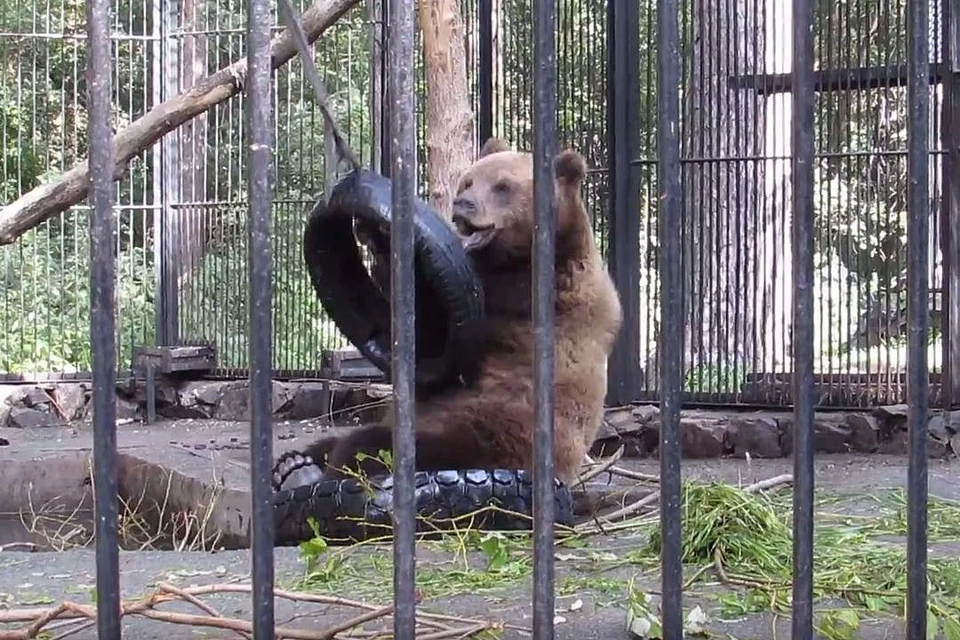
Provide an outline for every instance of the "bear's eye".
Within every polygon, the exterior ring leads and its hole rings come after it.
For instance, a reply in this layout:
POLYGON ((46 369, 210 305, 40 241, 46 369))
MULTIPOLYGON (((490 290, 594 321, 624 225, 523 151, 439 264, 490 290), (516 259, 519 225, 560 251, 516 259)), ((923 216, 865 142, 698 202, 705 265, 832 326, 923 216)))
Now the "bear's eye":
POLYGON ((468 189, 472 186, 472 178, 465 178, 461 183, 459 188, 457 194, 458 195, 462 194, 462 192, 468 189))
POLYGON ((507 181, 502 180, 497 182, 494 186, 494 192, 501 195, 505 194, 509 192, 511 187, 507 181))

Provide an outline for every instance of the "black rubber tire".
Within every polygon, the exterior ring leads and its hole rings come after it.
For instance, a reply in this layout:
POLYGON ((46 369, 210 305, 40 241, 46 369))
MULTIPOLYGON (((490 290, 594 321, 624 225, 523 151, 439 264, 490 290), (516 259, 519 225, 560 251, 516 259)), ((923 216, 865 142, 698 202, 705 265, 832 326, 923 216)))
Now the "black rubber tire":
MULTIPOLYGON (((314 535, 307 518, 315 518, 320 535, 330 544, 349 544, 389 534, 392 528, 392 498, 393 476, 382 476, 362 484, 355 479, 331 480, 274 493, 274 506, 277 546, 294 546, 314 535)), ((472 528, 502 530, 529 530, 532 513, 532 476, 524 471, 497 470, 493 471, 473 470, 420 472, 415 475, 416 493, 417 531, 434 531, 440 525, 419 519, 433 517, 448 519, 466 515, 488 506, 497 506, 504 510, 527 516, 523 517, 497 510, 483 511, 471 524, 472 528)), ((556 485, 555 523, 570 526, 573 520, 573 497, 568 487, 558 481, 556 485)), ((464 527, 468 523, 462 522, 457 526, 464 527)))
MULTIPOLYGON (((391 216, 391 181, 383 176, 364 169, 347 174, 334 188, 328 202, 320 201, 311 214, 304 233, 304 256, 310 279, 323 307, 344 335, 375 366, 391 379, 391 321, 389 300, 375 283, 363 263, 353 228, 354 219, 363 221, 379 232, 378 242, 389 244, 391 216)), ((459 383, 471 384, 478 375, 483 348, 484 299, 481 282, 453 229, 427 204, 417 199, 415 205, 416 337, 416 385, 419 389, 440 390, 459 383)))

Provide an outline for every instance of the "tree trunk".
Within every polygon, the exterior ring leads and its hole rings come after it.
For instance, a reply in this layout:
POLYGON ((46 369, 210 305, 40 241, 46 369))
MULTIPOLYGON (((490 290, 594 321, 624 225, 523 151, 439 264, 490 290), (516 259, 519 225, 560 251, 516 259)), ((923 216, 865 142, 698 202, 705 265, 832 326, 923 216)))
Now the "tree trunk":
POLYGON ((692 56, 685 109, 685 157, 692 159, 683 167, 683 188, 685 193, 686 353, 690 390, 739 392, 743 374, 754 366, 755 358, 765 345, 757 339, 757 331, 769 330, 768 320, 773 310, 768 296, 776 260, 783 256, 764 251, 765 245, 790 233, 774 222, 774 213, 763 203, 765 164, 756 160, 764 154, 764 101, 751 89, 738 89, 729 85, 730 78, 763 72, 764 35, 764 8, 746 0, 694 0, 692 56), (732 378, 735 367, 738 380, 732 378))
MULTIPOLYGON (((179 213, 180 244, 178 266, 181 280, 189 277, 202 261, 209 231, 209 217, 204 205, 207 199, 205 168, 207 141, 207 114, 203 113, 179 129, 179 157, 180 195, 181 207, 179 213)), ((197 0, 181 0, 181 30, 189 35, 183 35, 180 65, 180 80, 183 87, 193 87, 207 75, 207 61, 208 45, 202 22, 198 17, 197 0)))
POLYGON ((419 0, 419 16, 423 37, 427 93, 427 173, 432 204, 448 221, 451 217, 451 205, 459 177, 466 171, 475 158, 474 131, 474 115, 471 108, 467 78, 464 27, 458 0, 419 0))

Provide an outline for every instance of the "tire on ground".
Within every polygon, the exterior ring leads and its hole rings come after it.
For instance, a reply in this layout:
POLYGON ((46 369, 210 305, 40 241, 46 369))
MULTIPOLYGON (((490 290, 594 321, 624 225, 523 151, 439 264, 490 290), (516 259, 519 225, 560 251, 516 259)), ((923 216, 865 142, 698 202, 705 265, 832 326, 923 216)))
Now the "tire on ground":
MULTIPOLYGON (((330 480, 274 493, 274 506, 277 546, 292 546, 309 539, 315 535, 308 519, 315 519, 318 531, 328 543, 350 544, 389 534, 392 526, 391 521, 393 476, 383 476, 362 482, 356 479, 330 480)), ((471 514, 487 507, 500 507, 482 511, 471 521, 457 523, 459 527, 504 530, 527 530, 531 529, 533 484, 532 475, 524 471, 449 470, 436 472, 418 472, 415 476, 415 508, 417 515, 417 530, 421 532, 443 529, 443 523, 429 520, 435 518, 447 520, 471 514)), ((573 523, 573 499, 568 486, 556 482, 555 523, 568 526, 573 523)))

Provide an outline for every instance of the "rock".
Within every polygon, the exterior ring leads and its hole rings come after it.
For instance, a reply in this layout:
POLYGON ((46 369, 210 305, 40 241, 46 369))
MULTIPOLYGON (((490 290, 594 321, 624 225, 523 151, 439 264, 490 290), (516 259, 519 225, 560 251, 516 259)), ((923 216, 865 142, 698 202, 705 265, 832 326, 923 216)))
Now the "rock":
POLYGON ((192 382, 184 384, 178 394, 178 404, 181 412, 192 414, 184 417, 210 418, 214 415, 221 396, 221 390, 224 383, 217 381, 205 381, 201 382, 192 382))
POLYGON ((860 453, 873 453, 877 451, 879 446, 879 421, 875 416, 867 414, 849 414, 846 420, 850 430, 849 444, 852 451, 860 453))
POLYGON ((620 435, 613 426, 611 426, 607 420, 603 418, 594 439, 595 442, 600 441, 607 441, 620 440, 620 435))
POLYGON ((660 408, 654 405, 638 405, 632 409, 631 413, 639 424, 648 424, 659 420, 660 414, 660 408))
POLYGON ((36 386, 27 389, 23 397, 23 405, 28 408, 34 408, 45 409, 51 406, 53 400, 46 390, 36 386))
POLYGON ((903 455, 908 452, 909 442, 908 431, 904 428, 895 430, 887 437, 882 439, 877 453, 892 455, 903 455))
POLYGON ((715 420, 681 420, 681 439, 683 456, 691 458, 718 458, 728 454, 725 442, 725 436, 727 429, 723 423, 715 420))
POLYGON ((909 408, 907 404, 897 404, 878 407, 873 410, 873 415, 874 415, 884 420, 894 419, 899 420, 906 420, 909 408))
POLYGON ((842 421, 842 416, 838 419, 814 419, 814 449, 816 453, 846 453, 850 451, 849 441, 852 429, 842 421))
POLYGON ((197 402, 213 407, 217 407, 220 403, 225 392, 224 383, 217 382, 213 383, 207 383, 197 390, 196 395, 197 402))
POLYGON ((83 418, 88 396, 88 392, 87 385, 83 383, 64 383, 57 386, 55 390, 58 405, 63 412, 65 419, 69 421, 80 420, 83 418))
POLYGON ((242 421, 249 420, 250 416, 249 411, 249 392, 248 385, 244 382, 240 383, 232 382, 222 388, 220 397, 213 416, 222 420, 238 420, 242 421))
POLYGON ((297 420, 302 420, 329 416, 332 406, 332 390, 321 383, 304 383, 294 390, 289 400, 282 406, 275 410, 286 419, 297 420))
POLYGON ((960 456, 960 434, 956 434, 950 438, 950 448, 955 456, 960 456))
POLYGON ((947 415, 946 424, 946 429, 951 435, 960 434, 960 410, 949 411, 947 415))
POLYGON ((138 420, 140 417, 139 404, 134 400, 117 396, 116 401, 116 420, 138 420))
POLYGON ((635 418, 631 410, 621 408, 606 412, 604 422, 619 435, 638 432, 640 429, 640 425, 635 418))
POLYGON ((947 424, 942 414, 938 414, 931 418, 928 423, 928 432, 931 437, 944 442, 948 441, 952 433, 947 428, 947 424))
POLYGON ((29 429, 33 428, 65 426, 65 423, 57 416, 49 412, 34 408, 12 407, 7 419, 7 426, 14 428, 29 429))
POLYGON ((760 416, 755 418, 736 418, 731 421, 732 430, 730 435, 733 445, 733 453, 739 457, 745 457, 748 453, 751 457, 762 458, 779 458, 784 456, 785 452, 781 443, 781 427, 773 417, 760 416))

